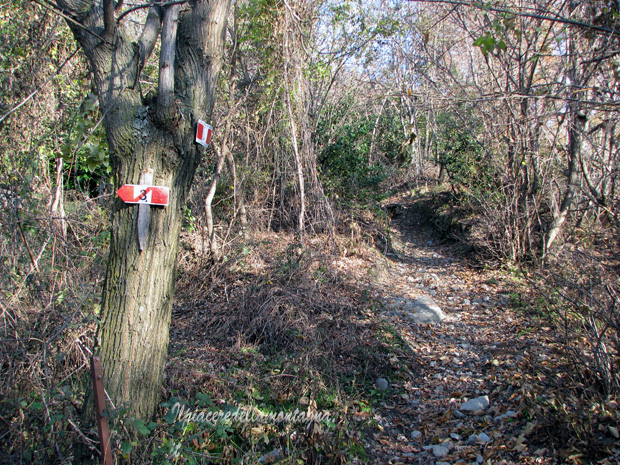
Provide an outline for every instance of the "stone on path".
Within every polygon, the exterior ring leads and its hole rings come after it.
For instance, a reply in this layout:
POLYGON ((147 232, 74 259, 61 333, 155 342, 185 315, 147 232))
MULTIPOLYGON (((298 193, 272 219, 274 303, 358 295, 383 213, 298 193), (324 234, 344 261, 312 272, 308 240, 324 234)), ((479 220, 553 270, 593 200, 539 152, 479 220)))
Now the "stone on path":
POLYGON ((398 297, 389 302, 386 306, 389 311, 388 314, 395 316, 401 316, 407 318, 410 322, 415 324, 434 323, 438 323, 445 319, 445 315, 439 306, 432 297, 424 295, 411 300, 406 298, 398 297))
POLYGON ((433 453, 436 457, 441 458, 447 456, 449 453, 449 449, 446 447, 439 445, 433 445, 432 448, 433 453))
POLYGON ((378 390, 383 391, 387 390, 389 384, 387 380, 383 378, 379 378, 375 381, 375 385, 378 390))
POLYGON ((477 398, 471 399, 465 402, 460 406, 459 410, 465 411, 469 411, 473 412, 475 411, 484 410, 489 407, 489 400, 488 396, 483 396, 477 398))

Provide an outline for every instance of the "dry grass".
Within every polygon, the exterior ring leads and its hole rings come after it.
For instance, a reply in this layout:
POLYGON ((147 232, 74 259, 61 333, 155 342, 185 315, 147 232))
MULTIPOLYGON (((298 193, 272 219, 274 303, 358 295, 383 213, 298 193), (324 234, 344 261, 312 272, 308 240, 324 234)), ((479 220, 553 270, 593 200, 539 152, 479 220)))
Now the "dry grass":
POLYGON ((197 352, 208 352, 211 365, 227 366, 226 357, 233 359, 240 353, 254 352, 265 358, 282 358, 290 371, 295 366, 295 372, 285 372, 289 390, 299 392, 297 383, 305 378, 314 380, 317 388, 336 385, 343 374, 362 370, 361 383, 378 374, 377 365, 381 365, 381 350, 372 339, 373 322, 368 318, 368 312, 378 304, 367 297, 370 293, 363 283, 353 284, 343 279, 336 269, 334 262, 336 257, 325 251, 330 245, 318 239, 300 249, 290 236, 257 235, 244 246, 234 262, 229 266, 226 278, 217 282, 194 279, 203 274, 199 268, 184 274, 183 283, 177 294, 179 303, 174 312, 172 354, 188 341, 201 341, 197 352))
MULTIPOLYGON (((299 440, 286 447, 295 447, 290 456, 306 459, 319 448, 326 463, 334 463, 356 439, 347 436, 360 431, 344 426, 350 419, 348 415, 359 410, 361 404, 369 401, 377 376, 399 377, 388 360, 398 349, 383 335, 387 332, 374 312, 379 303, 368 297, 374 293, 371 282, 347 280, 336 265, 339 256, 333 254, 334 246, 328 239, 313 238, 301 249, 291 236, 271 233, 255 233, 248 241, 229 251, 229 262, 220 269, 226 272, 203 279, 204 260, 194 258, 194 267, 187 267, 179 284, 171 331, 170 359, 167 368, 166 396, 191 400, 201 393, 208 393, 211 398, 227 405, 253 406, 263 409, 283 411, 315 409, 329 411, 335 420, 334 430, 323 431, 317 444, 309 445, 303 428, 296 433, 299 440), (327 459, 325 450, 331 450, 331 459, 327 459)), ((249 447, 251 433, 235 430, 246 445, 243 450, 229 451, 229 457, 260 455, 274 448, 273 444, 285 442, 291 430, 282 429, 271 431, 269 446, 249 447)), ((375 252, 362 241, 354 245, 348 236, 338 236, 335 250, 357 255, 365 267, 372 263, 375 252)))
POLYGON ((34 202, 30 203, 28 212, 16 211, 2 218, 10 227, 4 230, 0 239, 4 255, 0 280, 0 429, 0 463, 47 463, 67 460, 73 455, 72 444, 81 441, 78 421, 89 357, 88 349, 92 347, 107 240, 106 218, 96 201, 76 202, 69 204, 68 220, 69 226, 66 240, 34 202))

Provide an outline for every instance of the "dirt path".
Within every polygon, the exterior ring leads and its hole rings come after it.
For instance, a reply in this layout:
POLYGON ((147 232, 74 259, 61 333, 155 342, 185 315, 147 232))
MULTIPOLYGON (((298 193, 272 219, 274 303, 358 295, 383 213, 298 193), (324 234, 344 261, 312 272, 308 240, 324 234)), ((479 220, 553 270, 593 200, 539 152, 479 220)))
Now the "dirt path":
POLYGON ((397 312, 383 310, 382 317, 395 331, 410 349, 410 358, 389 361, 394 364, 408 367, 410 380, 391 382, 378 409, 373 412, 378 428, 368 432, 367 447, 378 463, 457 464, 482 463, 553 463, 554 451, 536 447, 523 408, 524 368, 532 358, 544 359, 545 355, 538 340, 527 331, 528 325, 524 318, 509 308, 510 296, 496 271, 475 272, 454 254, 454 250, 436 243, 431 232, 418 223, 418 217, 405 207, 392 224, 393 245, 396 252, 390 256, 389 278, 383 279, 383 298, 387 306, 396 299, 413 299, 424 295, 432 297, 446 314, 442 323, 417 324, 397 312), (478 404, 471 407, 474 398, 478 404))

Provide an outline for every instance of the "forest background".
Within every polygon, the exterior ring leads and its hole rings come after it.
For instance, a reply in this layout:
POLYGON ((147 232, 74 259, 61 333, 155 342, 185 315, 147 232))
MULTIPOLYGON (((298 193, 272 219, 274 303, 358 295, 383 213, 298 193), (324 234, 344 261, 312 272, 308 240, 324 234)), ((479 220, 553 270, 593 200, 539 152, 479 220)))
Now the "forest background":
MULTIPOLYGON (((614 1, 564 1, 476 2, 444 1, 398 2, 237 0, 230 11, 226 35, 226 50, 212 122, 216 136, 197 169, 184 216, 178 282, 185 291, 190 282, 204 295, 237 282, 251 252, 260 248, 260 235, 275 233, 287 244, 277 271, 291 277, 308 265, 303 251, 318 247, 325 261, 316 272, 328 274, 329 257, 349 253, 361 242, 390 253, 390 239, 386 224, 395 193, 418 206, 443 239, 460 241, 478 267, 498 267, 518 277, 526 290, 539 292, 534 309, 558 329, 577 396, 610 403, 620 388, 620 318, 618 314, 619 158, 620 5, 614 1)), ((0 244, 1 380, 0 430, 5 459, 41 462, 71 455, 73 441, 89 443, 78 422, 88 379, 88 351, 94 346, 110 232, 110 218, 115 189, 103 121, 108 109, 100 107, 88 65, 56 4, 45 1, 1 1, 0 6, 0 244)), ((130 416, 118 409, 118 450, 127 457, 138 444, 127 429, 156 435, 159 422, 130 416)), ((144 99, 157 93, 159 44, 138 75, 144 99)), ((117 17, 136 38, 147 11, 143 4, 120 3, 117 17)), ((215 431, 206 442, 231 457, 235 440, 233 431, 215 431)), ((175 436, 169 431, 158 438, 162 458, 173 447, 175 436)))

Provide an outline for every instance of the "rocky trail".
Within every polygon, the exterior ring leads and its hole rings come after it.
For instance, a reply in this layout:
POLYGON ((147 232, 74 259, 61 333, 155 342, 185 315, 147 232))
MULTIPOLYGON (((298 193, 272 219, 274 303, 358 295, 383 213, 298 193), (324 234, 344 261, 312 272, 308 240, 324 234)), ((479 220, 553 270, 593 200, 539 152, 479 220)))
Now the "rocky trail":
POLYGON ((431 230, 424 228, 415 214, 405 207, 392 223, 393 246, 396 252, 390 256, 392 262, 380 278, 382 291, 377 293, 384 302, 380 317, 391 326, 409 348, 409 357, 389 360, 395 366, 406 367, 410 380, 399 384, 381 378, 376 381, 377 390, 385 390, 385 397, 373 413, 379 428, 369 434, 367 445, 378 463, 392 464, 405 463, 450 465, 477 463, 555 463, 555 452, 544 447, 536 447, 536 438, 523 410, 524 391, 524 374, 531 359, 544 359, 546 355, 541 339, 528 324, 523 315, 516 314, 508 305, 511 297, 494 270, 474 271, 449 248, 436 243, 431 230))

